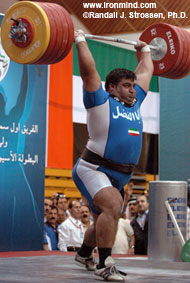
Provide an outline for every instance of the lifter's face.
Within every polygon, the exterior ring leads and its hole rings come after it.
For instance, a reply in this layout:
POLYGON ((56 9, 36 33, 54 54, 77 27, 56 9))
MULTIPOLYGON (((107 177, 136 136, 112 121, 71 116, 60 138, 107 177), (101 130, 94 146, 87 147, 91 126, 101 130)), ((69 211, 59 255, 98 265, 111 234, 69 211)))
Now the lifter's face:
POLYGON ((117 97, 122 101, 128 104, 131 104, 136 96, 136 92, 134 88, 135 86, 135 82, 133 79, 129 79, 123 78, 117 85, 111 84, 109 86, 109 93, 117 97))

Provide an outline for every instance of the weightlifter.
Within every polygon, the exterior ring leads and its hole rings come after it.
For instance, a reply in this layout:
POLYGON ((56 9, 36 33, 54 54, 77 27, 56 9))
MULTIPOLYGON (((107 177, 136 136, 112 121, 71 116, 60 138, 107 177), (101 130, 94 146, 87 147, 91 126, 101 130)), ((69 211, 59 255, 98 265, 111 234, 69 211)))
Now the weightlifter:
POLYGON ((111 255, 112 247, 114 243, 118 221, 121 214, 123 203, 123 198, 120 192, 126 183, 128 183, 132 176, 134 167, 138 162, 141 151, 142 143, 142 120, 139 108, 148 91, 150 82, 153 72, 153 65, 150 50, 146 43, 139 41, 137 50, 141 51, 141 58, 137 67, 134 73, 126 69, 116 69, 112 71, 106 76, 105 91, 102 86, 100 77, 97 71, 93 57, 88 47, 83 31, 80 30, 75 32, 75 41, 77 48, 78 59, 80 74, 83 81, 83 99, 87 114, 87 124, 89 136, 86 146, 81 156, 73 169, 73 178, 77 186, 81 193, 88 201, 94 217, 94 223, 88 229, 85 234, 85 238, 81 248, 76 255, 75 261, 81 265, 86 266, 87 270, 95 270, 95 279, 109 281, 125 281, 126 274, 118 270, 111 255), (95 246, 98 246, 99 258, 99 262, 97 266, 92 257, 92 252, 95 246))

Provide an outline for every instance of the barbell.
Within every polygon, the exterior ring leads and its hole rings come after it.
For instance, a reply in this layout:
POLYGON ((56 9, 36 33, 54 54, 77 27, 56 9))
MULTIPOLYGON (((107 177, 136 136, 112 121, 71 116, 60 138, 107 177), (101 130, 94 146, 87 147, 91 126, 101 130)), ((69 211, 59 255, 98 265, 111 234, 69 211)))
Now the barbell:
MULTIPOLYGON (((65 58, 71 49, 74 41, 74 26, 70 15, 61 4, 61 0, 55 0, 56 3, 30 1, 21 1, 14 4, 7 11, 3 19, 1 27, 1 39, 3 47, 8 56, 15 62, 23 64, 54 64, 59 62, 65 58)), ((150 46, 154 68, 154 75, 175 79, 181 78, 187 75, 190 70, 190 36, 187 30, 171 25, 164 23, 158 23, 150 26, 142 33, 139 39, 146 42, 150 46)), ((91 35, 87 34, 85 38, 117 42, 136 46, 138 42, 129 40, 103 36, 91 35)), ((140 52, 137 50, 137 59, 140 60, 140 52)))

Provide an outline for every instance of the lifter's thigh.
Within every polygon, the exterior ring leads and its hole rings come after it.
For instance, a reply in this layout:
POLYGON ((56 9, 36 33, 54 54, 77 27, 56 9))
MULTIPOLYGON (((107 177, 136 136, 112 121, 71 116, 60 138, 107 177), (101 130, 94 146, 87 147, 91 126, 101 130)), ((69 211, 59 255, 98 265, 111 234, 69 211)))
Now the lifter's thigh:
POLYGON ((121 195, 119 191, 114 187, 109 186, 111 187, 106 187, 102 189, 96 193, 93 199, 93 205, 95 209, 99 212, 103 212, 108 213, 117 218, 121 217, 120 216, 123 203, 123 200, 121 195))

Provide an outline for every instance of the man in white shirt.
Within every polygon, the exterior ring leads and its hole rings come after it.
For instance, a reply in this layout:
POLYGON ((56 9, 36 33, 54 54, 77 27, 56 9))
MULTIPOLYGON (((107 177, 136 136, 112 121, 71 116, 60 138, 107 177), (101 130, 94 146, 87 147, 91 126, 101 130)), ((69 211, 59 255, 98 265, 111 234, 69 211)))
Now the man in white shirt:
POLYGON ((118 224, 116 236, 114 244, 112 248, 112 253, 115 254, 134 254, 134 247, 135 241, 134 232, 132 227, 128 221, 128 219, 126 219, 120 218, 118 224))
POLYGON ((80 220, 80 211, 81 207, 80 202, 76 200, 72 200, 69 204, 69 209, 70 215, 58 228, 58 246, 59 250, 66 252, 67 251, 76 251, 81 247, 84 237, 84 229, 82 224, 80 220))
POLYGON ((133 197, 128 201, 126 209, 124 216, 124 218, 128 220, 129 224, 133 219, 135 219, 136 216, 138 212, 137 201, 136 197, 133 197))

